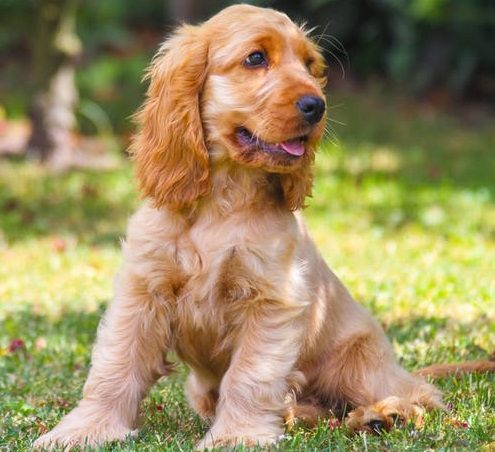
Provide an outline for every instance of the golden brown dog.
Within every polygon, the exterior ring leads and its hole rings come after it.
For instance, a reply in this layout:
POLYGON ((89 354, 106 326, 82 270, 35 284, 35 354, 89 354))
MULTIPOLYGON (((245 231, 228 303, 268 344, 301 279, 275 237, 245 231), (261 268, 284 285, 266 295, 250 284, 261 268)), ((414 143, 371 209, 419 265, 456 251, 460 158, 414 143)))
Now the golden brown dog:
POLYGON ((315 44, 283 13, 240 4, 226 9, 200 26, 183 26, 164 44, 150 66, 148 96, 139 114, 140 129, 132 146, 140 187, 149 200, 131 219, 123 247, 124 263, 115 285, 115 297, 101 323, 82 400, 53 430, 40 438, 34 446, 98 444, 133 434, 140 401, 154 382, 170 370, 165 354, 174 350, 191 371, 185 388, 192 408, 212 426, 197 448, 238 444, 271 444, 284 433, 284 420, 297 416, 312 419, 345 404, 354 407, 346 423, 353 430, 391 427, 395 418, 420 419, 424 409, 443 406, 438 389, 400 367, 381 328, 351 296, 323 261, 297 212, 311 191, 315 147, 323 132, 325 119, 324 62, 315 44))

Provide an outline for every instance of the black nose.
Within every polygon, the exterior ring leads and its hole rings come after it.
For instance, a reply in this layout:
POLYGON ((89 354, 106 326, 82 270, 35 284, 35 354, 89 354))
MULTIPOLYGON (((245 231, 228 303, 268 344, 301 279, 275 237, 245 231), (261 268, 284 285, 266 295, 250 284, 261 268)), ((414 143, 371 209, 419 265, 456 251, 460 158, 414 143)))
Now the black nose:
POLYGON ((324 100, 316 96, 306 95, 299 98, 296 103, 297 108, 301 112, 303 117, 309 124, 313 125, 317 123, 321 120, 323 115, 325 111, 325 104, 324 100))

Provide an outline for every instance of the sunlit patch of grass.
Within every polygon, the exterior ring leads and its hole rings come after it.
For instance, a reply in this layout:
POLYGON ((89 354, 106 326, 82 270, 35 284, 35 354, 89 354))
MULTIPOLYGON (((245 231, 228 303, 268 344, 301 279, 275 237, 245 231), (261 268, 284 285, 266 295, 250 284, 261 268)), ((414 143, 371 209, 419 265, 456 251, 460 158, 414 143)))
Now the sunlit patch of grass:
MULTIPOLYGON (((325 143, 318 156, 314 193, 305 214, 314 237, 327 262, 350 289, 351 293, 375 314, 387 330, 400 360, 410 370, 437 362, 449 362, 487 357, 495 348, 495 161, 493 157, 495 130, 484 125, 466 127, 461 119, 432 113, 396 100, 385 103, 380 96, 344 95, 333 102, 345 104, 331 113, 348 126, 338 128, 338 144, 325 143)), ((124 235, 126 219, 138 203, 129 163, 109 172, 79 171, 57 176, 26 162, 0 161, 0 394, 0 449, 27 450, 39 434, 56 423, 78 400, 90 361, 90 352, 99 319, 111 295, 112 279, 120 263, 119 239, 124 235), (22 339, 23 345, 15 351, 8 351, 12 339, 22 339)), ((352 435, 343 427, 330 426, 323 421, 315 431, 298 426, 273 450, 377 450, 476 449, 492 442, 495 437, 495 379, 493 375, 475 375, 458 378, 447 378, 438 382, 453 410, 447 413, 430 413, 422 430, 410 426, 380 436, 352 435)), ((137 438, 104 446, 100 450, 190 450, 207 428, 187 406, 182 389, 186 369, 179 367, 177 374, 155 386, 142 405, 143 428, 137 438)))

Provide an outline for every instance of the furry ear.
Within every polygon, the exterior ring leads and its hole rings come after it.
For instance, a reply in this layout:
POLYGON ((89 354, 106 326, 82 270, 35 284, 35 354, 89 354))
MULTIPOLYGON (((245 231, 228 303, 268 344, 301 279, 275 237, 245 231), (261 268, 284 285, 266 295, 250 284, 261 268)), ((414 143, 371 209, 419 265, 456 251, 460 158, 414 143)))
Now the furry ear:
POLYGON ((145 78, 150 80, 146 101, 136 115, 140 128, 131 145, 131 153, 136 165, 136 174, 143 194, 152 198, 156 207, 167 206, 178 209, 209 193, 210 187, 208 164, 208 152, 205 143, 200 115, 200 94, 205 79, 208 53, 208 44, 199 27, 185 25, 180 28, 162 46, 153 60, 145 78))

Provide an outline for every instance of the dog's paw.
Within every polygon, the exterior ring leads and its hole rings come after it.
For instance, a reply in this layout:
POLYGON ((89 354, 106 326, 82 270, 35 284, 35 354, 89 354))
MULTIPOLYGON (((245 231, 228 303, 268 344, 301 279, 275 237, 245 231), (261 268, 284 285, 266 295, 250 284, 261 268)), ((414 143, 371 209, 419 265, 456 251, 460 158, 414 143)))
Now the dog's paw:
POLYGON ((138 430, 131 430, 122 426, 97 425, 87 426, 83 425, 79 427, 75 426, 67 427, 60 425, 51 431, 43 435, 34 442, 33 449, 38 450, 52 450, 59 447, 66 451, 78 446, 97 446, 103 443, 118 440, 123 440, 129 437, 137 436, 138 430))
POLYGON ((138 430, 132 430, 128 421, 118 417, 116 412, 101 406, 95 402, 83 399, 74 409, 65 416, 55 428, 42 436, 33 444, 33 448, 39 450, 41 449, 50 450, 60 446, 64 450, 69 450, 77 446, 90 446, 94 447, 106 442, 118 440, 123 440, 130 436, 135 436, 138 430))
POLYGON ((349 429, 353 431, 367 431, 373 433, 379 433, 383 431, 388 431, 395 427, 402 426, 412 421, 417 428, 422 427, 425 409, 421 406, 405 399, 393 396, 391 396, 373 405, 359 407, 350 412, 346 420, 346 424, 349 429))

